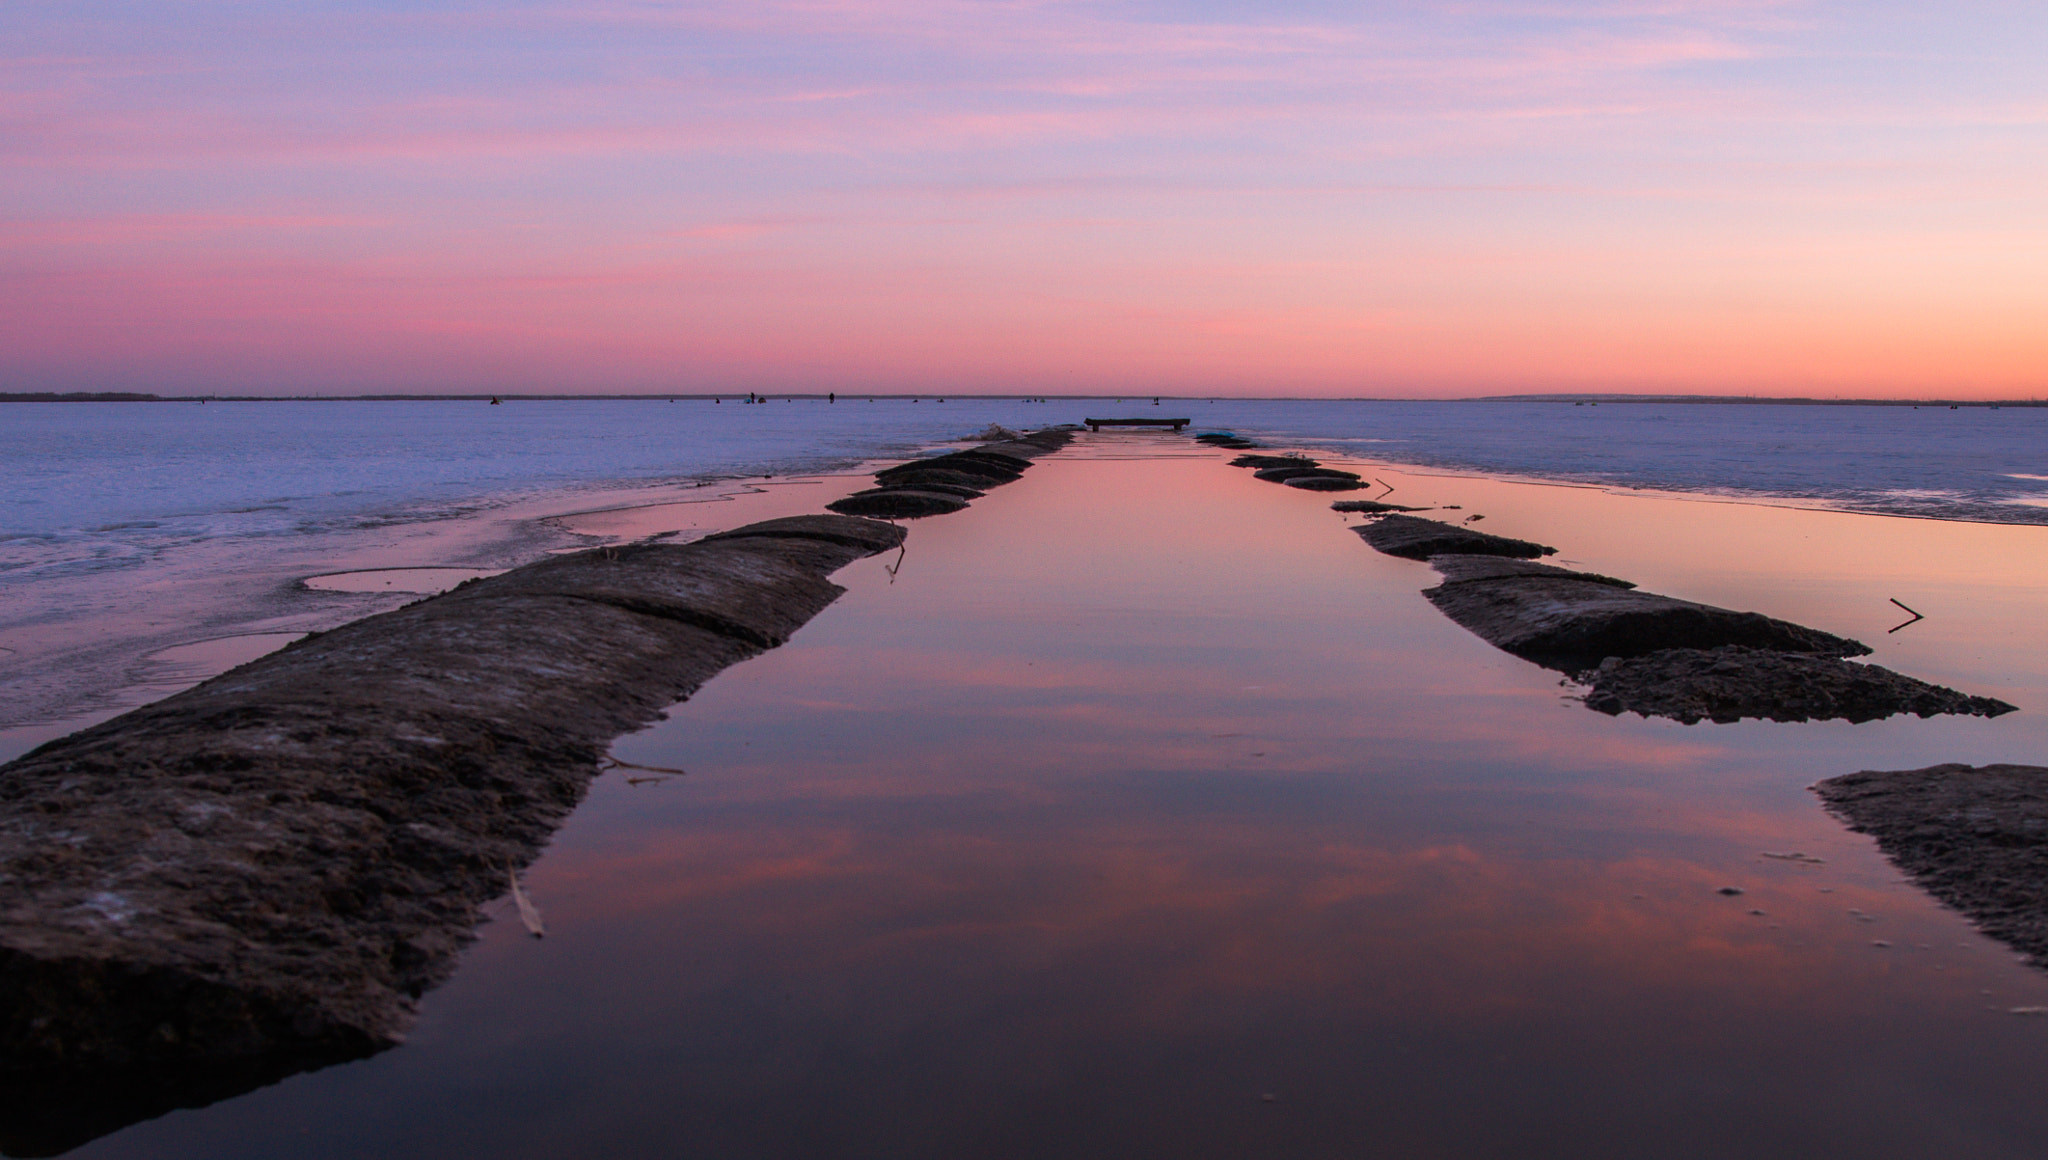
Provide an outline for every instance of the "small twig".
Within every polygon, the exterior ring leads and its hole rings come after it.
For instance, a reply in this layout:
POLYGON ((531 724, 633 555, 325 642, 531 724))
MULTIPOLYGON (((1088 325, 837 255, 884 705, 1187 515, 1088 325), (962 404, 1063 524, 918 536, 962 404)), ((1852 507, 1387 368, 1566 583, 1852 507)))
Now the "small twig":
POLYGON ((884 565, 890 577, 890 583, 893 584, 907 554, 907 544, 900 547, 898 560, 892 565, 884 565))
POLYGON ((1382 480, 1375 477, 1374 482, 1386 489, 1378 496, 1374 498, 1377 500, 1382 500, 1389 494, 1396 490, 1394 486, 1382 480))
POLYGON ((1911 614, 1912 618, 1888 630, 1888 635, 1926 618, 1922 614, 1894 598, 1888 598, 1894 605, 1911 614))
POLYGON ((529 932, 536 938, 544 937, 545 930, 541 914, 520 885, 516 871, 508 863, 508 875, 512 893, 521 921, 529 932))
POLYGON ((687 776, 687 771, 679 768, 653 766, 634 763, 607 757, 602 769, 633 769, 662 775, 654 778, 627 778, 628 783, 635 785, 664 780, 670 777, 678 777, 687 776))

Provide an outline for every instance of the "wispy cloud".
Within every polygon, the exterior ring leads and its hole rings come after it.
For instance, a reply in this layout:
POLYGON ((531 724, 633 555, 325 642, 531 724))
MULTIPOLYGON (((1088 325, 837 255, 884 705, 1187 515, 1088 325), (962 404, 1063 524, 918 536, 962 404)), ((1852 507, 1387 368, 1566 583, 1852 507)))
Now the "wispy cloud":
MULTIPOLYGON (((1111 0, 616 0, 293 7, 116 4, 106 12, 26 0, 0 22, 0 258, 0 309, 48 321, 90 299, 122 302, 139 334, 222 333, 192 322, 299 305, 338 328, 303 364, 380 346, 370 332, 497 333, 518 318, 588 365, 593 348, 618 350, 617 372, 715 348, 720 365, 896 378, 1044 373, 1125 383, 1212 372, 1315 385, 1395 368, 1410 381, 1474 385, 1537 357, 1558 377, 1761 374, 1732 356, 1701 360, 1688 328, 1740 349, 1794 360, 1776 322, 1701 307, 1731 297, 1767 302, 1845 374, 1875 372, 1830 335, 1879 334, 1893 368, 1973 358, 1925 320, 2047 304, 2017 274, 2043 237, 2035 202, 2048 168, 2024 136, 2048 119, 2042 31, 1969 0, 1938 22, 1905 0, 1614 0, 1330 5, 1111 0), (1994 242, 1966 242, 1968 278, 1930 245, 1962 213, 1994 242), (1775 292, 1769 254, 1800 269, 1798 297, 1775 292), (802 356, 773 337, 794 326, 811 336, 802 356), (1608 341, 1620 317, 1636 337, 1608 341)), ((1979 344, 1984 366, 2020 367, 2027 340, 2002 330, 1979 344)), ((108 322, 40 329, 37 368, 63 363, 56 340, 108 322)), ((96 347, 80 338, 70 357, 89 369, 96 347)))

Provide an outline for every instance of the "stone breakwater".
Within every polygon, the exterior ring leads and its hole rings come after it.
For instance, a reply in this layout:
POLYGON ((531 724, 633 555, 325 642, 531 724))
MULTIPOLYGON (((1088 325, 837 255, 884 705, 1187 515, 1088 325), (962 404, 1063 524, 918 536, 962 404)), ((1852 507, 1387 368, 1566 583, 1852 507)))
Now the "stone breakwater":
MULTIPOLYGON (((1337 501, 1332 508, 1369 518, 1353 530, 1378 552, 1429 563, 1444 579, 1422 594, 1446 616, 1497 648, 1566 674, 1589 687, 1583 703, 1610 716, 1626 711, 1684 721, 1732 722, 1746 717, 1791 721, 1838 718, 1861 722, 1900 713, 1997 716, 2015 707, 1844 659, 1872 651, 1860 642, 1756 613, 1736 611, 1641 591, 1628 581, 1539 563, 1556 548, 1403 513, 1418 510, 1366 500, 1337 501)), ((1257 479, 1294 486, 1324 469, 1307 457, 1246 454, 1231 461, 1232 466, 1253 469, 1257 479)))
POLYGON ((689 544, 606 548, 544 561, 315 636, 196 687, 53 743, 0 768, 0 1072, 9 1124, 21 1123, 20 1097, 42 1085, 118 1088, 131 1080, 167 1106, 207 1096, 217 1078, 231 1090, 309 1066, 364 1055, 403 1040, 421 993, 448 978, 486 903, 502 895, 582 797, 615 735, 645 725, 727 666, 776 646, 844 591, 826 577, 849 562, 902 544, 902 528, 839 515, 770 520, 689 544))
POLYGON ((1072 428, 1054 428, 1022 435, 1005 431, 991 432, 999 437, 985 441, 980 447, 906 462, 875 473, 877 486, 826 505, 830 510, 847 515, 888 519, 908 519, 947 514, 961 510, 990 490, 1018 480, 1034 458, 1065 446, 1075 436, 1072 428))
MULTIPOLYGON (((768 520, 683 545, 643 543, 548 559, 310 638, 163 700, 44 746, 0 768, 0 1151, 45 1156, 174 1107, 203 1105, 311 1068, 370 1054, 403 1041, 422 994, 451 976, 488 903, 506 894, 585 793, 614 737, 649 723, 726 667, 779 645, 844 591, 827 578, 846 563, 902 546, 903 527, 843 513, 768 520)), ((1022 434, 992 431, 982 447, 884 470, 881 491, 945 497, 949 511, 1071 440, 1071 429, 1022 434)))

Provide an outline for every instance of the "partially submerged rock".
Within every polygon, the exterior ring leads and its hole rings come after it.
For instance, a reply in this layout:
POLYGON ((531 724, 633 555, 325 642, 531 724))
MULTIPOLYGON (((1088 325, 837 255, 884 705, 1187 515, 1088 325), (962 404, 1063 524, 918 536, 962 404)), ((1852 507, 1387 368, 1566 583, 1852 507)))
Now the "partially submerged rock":
MULTIPOLYGON (((1387 514, 1353 529, 1379 552, 1429 562, 1444 580, 1423 595, 1452 620, 1497 647, 1586 682, 1588 707, 1614 715, 1627 711, 1691 723, 1756 717, 1782 721, 1824 719, 1871 720, 1900 713, 2000 715, 2014 706, 1921 682, 1876 666, 1852 664, 1843 659, 1872 651, 1859 642, 1752 612, 1738 612, 1640 591, 1623 579, 1535 562, 1556 549, 1403 514, 1387 514)), ((1340 501, 1332 509, 1380 513, 1395 509, 1373 501, 1340 501)))
POLYGON ((1630 657, 1672 648, 1708 649, 1731 645, 1833 656, 1863 655, 1871 650, 1861 643, 1751 612, 1738 612, 1614 586, 1610 578, 1563 575, 1512 575, 1442 584, 1423 594, 1452 620, 1499 648, 1547 666, 1574 673, 1597 666, 1604 657, 1630 657))
POLYGON ((449 976, 486 903, 501 895, 580 799, 612 737, 647 723, 725 667, 780 643, 842 592, 826 575, 852 560, 902 543, 902 529, 865 520, 818 515, 765 522, 688 545, 638 545, 553 558, 312 637, 176 695, 42 747, 0 769, 0 1148, 43 1155, 172 1107, 206 1102, 308 1068, 368 1054, 402 1040, 420 995, 449 976))
POLYGON ((856 550, 849 561, 898 547, 906 539, 902 530, 864 519, 847 519, 829 515, 802 515, 769 519, 704 537, 697 543, 710 543, 735 540, 779 540, 833 544, 856 550))
POLYGON ((1353 529, 1374 548, 1386 554, 1422 561, 1440 553, 1478 554, 1531 559, 1555 553, 1557 549, 1531 542, 1474 531, 1460 526, 1406 515, 1391 514, 1353 529))
POLYGON ((959 495, 925 489, 890 487, 883 487, 859 492, 826 505, 829 510, 846 515, 883 519, 910 519, 947 514, 961 510, 968 506, 968 499, 959 495))
POLYGON ((1545 576, 1575 579, 1626 589, 1637 587, 1631 582, 1595 573, 1571 570, 1530 560, 1491 555, 1439 554, 1429 558, 1428 564, 1442 576, 1445 584, 1497 579, 1513 576, 1545 576))
POLYGON ((1911 771, 1865 771, 1824 780, 1813 787, 1828 809, 1855 831, 1873 836, 1883 854, 1931 895, 1971 919, 1983 932, 2033 957, 2037 966, 2048 959, 2048 767, 1946 764, 1911 771))
POLYGON ((887 477, 890 487, 937 491, 970 499, 980 497, 990 485, 986 477, 971 475, 961 471, 941 468, 924 468, 895 473, 887 477))
POLYGON ((1318 461, 1300 456, 1246 454, 1238 456, 1229 463, 1232 467, 1247 467, 1263 470, 1273 468, 1304 467, 1319 467, 1318 461))
POLYGON ((1074 438, 1074 428, 1059 427, 1018 435, 1007 431, 978 447, 909 461, 875 472, 877 487, 831 502, 827 509, 846 515, 885 519, 912 519, 957 512, 992 488, 1016 481, 1032 464, 1033 458, 1059 450, 1074 438))
POLYGON ((1312 462, 1306 461, 1294 464, 1262 468, 1255 471, 1254 476, 1261 481, 1284 483, 1294 479, 1308 477, 1337 478, 1355 481, 1359 478, 1358 474, 1319 466, 1312 462))
POLYGON ((885 486, 894 484, 897 480, 912 477, 936 470, 962 475, 974 480, 977 487, 991 487, 1013 482, 1021 477, 1022 469, 1015 464, 1021 461, 1000 462, 963 453, 914 461, 874 473, 876 481, 885 486))
POLYGON ((1289 478, 1282 481, 1284 485, 1295 489, 1320 492, 1330 492, 1358 490, 1366 486, 1360 479, 1347 473, 1318 473, 1289 478))
POLYGON ((1370 500, 1345 500, 1332 503, 1331 509, 1336 512, 1377 514, 1384 513, 1412 512, 1429 509, 1396 504, 1391 504, 1370 500))
POLYGON ((2016 709, 2008 703, 1926 683, 1880 667, 1831 657, 1733 646, 1710 649, 1666 649, 1635 657, 1609 657, 1580 679, 1591 688, 1583 699, 1588 707, 1614 716, 1629 710, 1644 716, 1662 716, 1690 724, 1705 720, 1726 723, 1749 717, 1785 722, 1834 719, 1862 722, 1910 712, 1920 717, 1951 714, 1993 717, 2016 709))
POLYGON ((1871 651, 1858 642, 1751 612, 1738 612, 1639 591, 1628 581, 1524 560, 1446 553, 1428 560, 1444 582, 1423 594, 1446 615, 1497 647, 1572 676, 1590 688, 1583 698, 1588 707, 1614 716, 1629 711, 1691 723, 1756 718, 1784 721, 1839 719, 1860 722, 1902 713, 2000 715, 2014 706, 1919 681, 1883 668, 1844 660, 1871 651))

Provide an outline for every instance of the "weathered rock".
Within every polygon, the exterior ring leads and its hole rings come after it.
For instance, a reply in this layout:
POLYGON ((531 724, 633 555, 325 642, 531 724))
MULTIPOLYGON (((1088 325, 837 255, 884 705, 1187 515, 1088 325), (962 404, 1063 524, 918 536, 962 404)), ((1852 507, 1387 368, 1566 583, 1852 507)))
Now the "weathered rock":
POLYGON ((875 473, 876 482, 886 485, 892 482, 895 478, 929 470, 943 470, 961 473, 978 480, 977 486, 986 487, 1012 482, 1021 477, 1022 472, 1012 465, 1029 461, 1003 457, 1000 463, 994 457, 984 458, 965 451, 946 455, 911 461, 875 473))
POLYGON ((770 522, 695 544, 606 549, 545 561, 313 637, 159 702, 39 748, 0 770, 0 1148, 48 1154, 125 1123, 381 1049, 402 1039, 420 994, 447 978, 480 916, 580 799, 612 736, 647 723, 724 667, 779 643, 841 592, 825 575, 848 560, 902 543, 901 528, 822 515, 770 522))
POLYGON ((1298 464, 1261 468, 1254 472, 1254 478, 1268 482, 1284 483, 1296 478, 1313 476, 1354 480, 1360 478, 1357 474, 1319 466, 1306 462, 1298 464))
POLYGON ((1439 553, 1478 554, 1531 559, 1555 553, 1556 549, 1535 543, 1473 531, 1459 526, 1412 516, 1392 514, 1353 529, 1374 548, 1387 554, 1421 561, 1439 553))
POLYGON ((1004 452, 998 445, 991 444, 954 453, 944 458, 979 461, 1007 470, 1020 473, 1033 466, 1033 456, 1026 454, 1012 454, 1004 452))
POLYGON ((1429 509, 1395 504, 1390 504, 1369 500, 1345 500, 1334 502, 1331 506, 1333 511, 1352 513, 1368 513, 1373 514, 1420 511, 1429 509))
POLYGON ((905 537, 903 531, 893 526, 864 519, 849 519, 833 515, 801 515, 766 520, 704 537, 701 542, 772 539, 821 542, 853 549, 853 554, 846 556, 845 562, 899 547, 905 537))
MULTIPOLYGON (((1452 620, 1495 646, 1544 666, 1573 674, 1591 686, 1583 701, 1591 708, 1614 715, 1628 710, 1692 723, 1756 717, 1782 721, 1825 719, 1870 720, 1898 713, 1999 715, 2013 706, 1924 683, 1875 666, 1851 664, 1840 658, 1870 653, 1862 643, 1751 612, 1738 612, 1639 591, 1629 581, 1534 562, 1553 548, 1396 513, 1353 529, 1383 553, 1429 561, 1444 581, 1423 594, 1452 620)), ((1371 510, 1382 505, 1354 500, 1331 505, 1338 510, 1371 510)))
POLYGON ((1626 711, 1675 719, 1690 725, 1705 720, 1726 723, 1749 717, 1785 722, 1834 719, 1862 722, 1904 713, 1925 717, 1947 714, 1994 716, 2013 711, 2015 706, 1923 682, 1877 666, 1809 654, 1726 646, 1714 649, 1667 649, 1635 657, 1610 657, 1581 679, 1591 687, 1584 700, 1588 707, 1614 716, 1626 711))
POLYGON ((980 448, 1000 457, 1005 461, 1024 463, 1028 465, 1031 460, 1038 456, 1048 454, 1057 449, 1057 446, 1045 446, 1020 440, 989 443, 980 448))
POLYGON ((1430 557, 1428 562, 1442 577, 1445 584, 1494 579, 1511 576, 1548 576, 1582 580, 1631 590, 1637 586, 1631 582, 1599 574, 1570 570, 1529 560, 1489 555, 1439 554, 1430 557))
POLYGON ((1271 455, 1248 455, 1239 455, 1229 463, 1232 467, 1249 467, 1259 469, 1302 467, 1313 468, 1319 466, 1319 461, 1299 456, 1271 455))
POLYGON ((956 512, 990 488, 1016 481, 1033 463, 1033 457, 1058 451, 1073 439, 1076 429, 1061 426, 988 442, 979 447, 905 462, 874 473, 879 486, 828 504, 828 509, 842 514, 885 519, 910 519, 956 512))
POLYGON ((1912 771, 1865 771, 1824 780, 1813 787, 1828 809, 1853 830, 1872 835, 1885 856, 1935 898, 1971 919, 1983 932, 2031 956, 2036 967, 2048 962, 2048 769, 2032 766, 1946 764, 1912 771))
POLYGON ((745 539, 727 538, 686 545, 642 544, 555 557, 450 591, 438 603, 445 609, 518 597, 556 597, 596 603, 685 623, 762 648, 777 647, 838 593, 824 574, 844 564, 856 550, 843 545, 807 542, 794 560, 783 546, 765 546, 745 539))
POLYGON ((856 493, 826 505, 829 510, 847 515, 888 519, 919 518, 956 512, 968 506, 967 500, 959 496, 932 491, 903 488, 884 487, 856 493))
POLYGON ((1423 592, 1445 615, 1495 646, 1560 671, 1577 672, 1596 667, 1603 658, 1636 656, 1668 649, 1710 649, 1728 645, 1835 656, 1861 655, 1871 651, 1861 643, 1755 613, 1733 611, 1614 586, 1609 582, 1565 576, 1531 575, 1443 584, 1423 592))
POLYGON ((968 501, 983 497, 986 493, 985 487, 980 489, 943 482, 928 481, 916 476, 905 476, 891 481, 890 487, 935 492, 952 496, 968 501))
POLYGON ((1058 451, 1070 443, 1080 429, 1073 425, 1063 425, 1024 433, 1007 440, 989 442, 984 445, 985 449, 1026 459, 1058 451))
POLYGON ((1322 492, 1335 492, 1361 489, 1367 485, 1354 476, 1347 478, 1343 474, 1315 475, 1298 476, 1282 481, 1286 486, 1302 490, 1322 492))
POLYGON ((935 491, 957 495, 968 499, 977 498, 984 494, 989 482, 986 477, 970 475, 964 472, 939 468, 930 468, 893 473, 886 478, 885 483, 891 487, 935 491))

